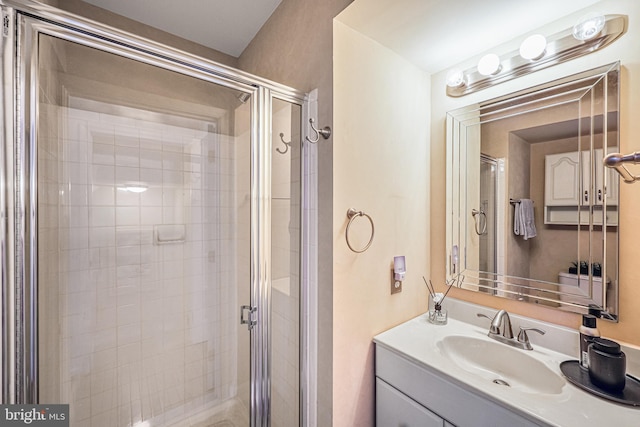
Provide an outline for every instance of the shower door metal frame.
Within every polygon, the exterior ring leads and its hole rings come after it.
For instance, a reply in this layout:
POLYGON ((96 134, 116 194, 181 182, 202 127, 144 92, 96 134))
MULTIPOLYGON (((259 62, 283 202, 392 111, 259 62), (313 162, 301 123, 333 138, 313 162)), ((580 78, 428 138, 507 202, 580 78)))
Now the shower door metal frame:
MULTIPOLYGON (((3 220, 0 229, 2 318, 2 403, 38 403, 37 236, 37 99, 38 34, 45 34, 196 78, 252 94, 251 151, 251 305, 257 306, 257 325, 250 330, 251 342, 251 426, 269 426, 270 398, 270 303, 271 188, 270 175, 272 142, 270 133, 271 115, 271 98, 275 97, 299 104, 306 112, 307 98, 305 94, 294 89, 71 14, 52 7, 27 0, 1 0, 3 28, 0 54, 3 62, 0 71, 3 87, 0 109, 2 119, 0 160, 3 170, 0 178, 3 190, 0 194, 0 212, 3 220)), ((309 385, 301 378, 301 396, 308 394, 302 388, 309 385)), ((301 307, 309 302, 301 301, 301 307)))

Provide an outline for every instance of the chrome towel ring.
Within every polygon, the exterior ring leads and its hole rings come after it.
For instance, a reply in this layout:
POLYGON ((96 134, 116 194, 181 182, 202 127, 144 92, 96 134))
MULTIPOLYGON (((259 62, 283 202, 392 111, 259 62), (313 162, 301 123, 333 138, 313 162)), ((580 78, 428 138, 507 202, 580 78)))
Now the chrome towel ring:
POLYGON ((474 226, 476 234, 480 236, 485 235, 487 231, 487 220, 486 213, 482 210, 472 209, 472 214, 475 223, 474 226))
POLYGON ((346 229, 345 236, 346 242, 350 250, 356 253, 361 253, 367 250, 372 244, 375 232, 375 228, 374 223, 371 217, 367 214, 362 211, 358 211, 353 208, 349 208, 347 212, 347 216, 349 219, 346 229), (352 223, 358 216, 363 216, 367 218, 371 225, 371 235, 369 240, 365 247, 361 249, 354 249, 349 240, 349 230, 352 223))

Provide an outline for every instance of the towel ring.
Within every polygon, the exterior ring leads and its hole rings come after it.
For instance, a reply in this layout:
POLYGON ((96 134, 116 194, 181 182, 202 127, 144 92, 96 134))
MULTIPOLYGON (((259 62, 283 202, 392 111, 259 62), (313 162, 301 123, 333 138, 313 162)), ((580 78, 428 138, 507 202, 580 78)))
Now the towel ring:
POLYGON ((374 223, 371 217, 367 214, 362 211, 357 211, 353 208, 349 208, 347 212, 347 216, 349 219, 346 229, 345 236, 346 242, 350 250, 356 253, 361 253, 367 250, 372 244, 375 232, 375 228, 374 223), (371 235, 369 240, 365 247, 359 250, 358 249, 354 249, 349 240, 349 229, 353 221, 359 216, 363 216, 367 218, 371 225, 371 235))
POLYGON ((476 234, 480 236, 485 235, 487 231, 487 220, 486 213, 482 210, 472 209, 472 215, 474 219, 474 226, 476 234), (479 228, 479 223, 481 224, 479 228))

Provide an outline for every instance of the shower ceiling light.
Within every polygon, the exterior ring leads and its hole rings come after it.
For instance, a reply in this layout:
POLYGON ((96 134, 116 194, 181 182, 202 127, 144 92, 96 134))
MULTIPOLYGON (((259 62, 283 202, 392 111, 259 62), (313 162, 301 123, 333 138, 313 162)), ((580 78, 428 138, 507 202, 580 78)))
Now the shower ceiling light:
POLYGON ((573 37, 578 40, 583 41, 591 40, 600 34, 605 24, 605 16, 598 13, 591 13, 582 17, 573 27, 573 37))
POLYGON ((522 58, 529 60, 537 60, 541 58, 545 53, 547 42, 546 38, 540 34, 535 34, 528 37, 524 40, 520 46, 519 53, 522 58))
POLYGON ((472 93, 509 80, 594 52, 607 46, 625 33, 627 25, 627 15, 588 15, 583 18, 573 27, 547 37, 540 35, 531 36, 524 41, 519 50, 499 57, 494 54, 485 55, 480 60, 477 67, 467 69, 462 72, 462 77, 452 78, 453 72, 447 74, 446 91, 448 96, 457 97, 472 93))

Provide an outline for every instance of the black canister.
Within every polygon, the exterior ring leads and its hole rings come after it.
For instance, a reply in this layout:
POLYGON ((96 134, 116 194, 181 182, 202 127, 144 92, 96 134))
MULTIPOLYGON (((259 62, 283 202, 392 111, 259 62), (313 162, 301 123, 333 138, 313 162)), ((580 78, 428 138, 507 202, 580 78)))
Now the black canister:
POLYGON ((605 390, 613 392, 618 392, 624 389, 626 380, 626 359, 625 355, 620 349, 620 345, 616 342, 611 340, 600 338, 594 338, 588 348, 589 358, 589 376, 593 384, 605 390))

